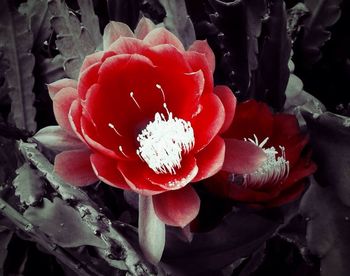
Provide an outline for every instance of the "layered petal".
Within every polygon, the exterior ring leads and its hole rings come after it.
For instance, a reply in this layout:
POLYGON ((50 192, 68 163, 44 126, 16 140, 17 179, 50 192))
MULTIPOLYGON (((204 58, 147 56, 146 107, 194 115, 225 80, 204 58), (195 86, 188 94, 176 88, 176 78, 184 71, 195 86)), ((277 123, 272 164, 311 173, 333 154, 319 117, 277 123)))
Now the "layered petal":
POLYGON ((193 43, 189 48, 188 50, 191 51, 197 52, 203 54, 206 58, 212 75, 214 73, 215 69, 215 56, 213 52, 208 44, 206 40, 197 40, 193 42, 193 43))
POLYGON ((197 175, 198 169, 195 158, 192 156, 185 156, 181 162, 181 168, 177 169, 175 174, 165 173, 167 174, 158 174, 154 172, 150 169, 144 170, 144 177, 149 180, 152 184, 158 185, 166 190, 174 190, 179 189, 191 182, 193 178, 197 175))
POLYGON ((76 89, 77 87, 77 81, 72 79, 67 78, 63 78, 47 85, 47 86, 51 99, 55 98, 54 97, 61 89, 70 87, 76 89))
POLYGON ((164 44, 169 44, 175 46, 178 50, 183 51, 185 50, 183 45, 179 39, 173 34, 161 26, 160 28, 156 28, 151 31, 145 36, 144 41, 149 44, 153 46, 164 44))
POLYGON ((145 38, 147 34, 155 28, 155 24, 149 19, 145 17, 142 17, 139 22, 135 29, 135 36, 139 39, 141 40, 145 38))
POLYGON ((134 35, 128 25, 124 24, 125 23, 110 21, 106 26, 104 30, 103 39, 103 48, 104 50, 108 49, 109 46, 120 37, 134 37, 134 35))
POLYGON ((95 64, 100 62, 104 53, 103 51, 99 51, 97 52, 96 52, 87 56, 86 56, 80 69, 80 72, 82 72, 86 70, 89 67, 95 64))
POLYGON ((79 96, 82 100, 84 100, 88 91, 92 85, 96 83, 98 80, 98 73, 101 66, 101 61, 90 66, 80 73, 79 80, 78 88, 77 88, 79 96))
POLYGON ((209 145, 202 150, 196 154, 196 159, 198 168, 198 172, 196 176, 192 181, 193 182, 199 181, 203 179, 207 178, 217 173, 222 167, 224 161, 225 155, 225 141, 220 137, 218 136, 213 139, 209 145))
POLYGON ((144 177, 142 168, 145 165, 140 162, 142 161, 136 162, 138 161, 118 161, 118 169, 123 176, 126 182, 131 188, 131 189, 140 194, 147 196, 157 194, 164 192, 164 188, 153 184, 148 180, 144 177))
POLYGON ((229 87, 223 85, 219 85, 214 88, 214 92, 220 99, 224 106, 225 112, 225 118, 224 125, 223 123, 221 130, 220 128, 220 133, 224 132, 229 128, 232 123, 234 116, 236 108, 237 101, 236 98, 233 93, 229 87))
POLYGON ((61 89, 54 97, 53 100, 53 108, 55 116, 56 119, 59 125, 65 130, 69 132, 73 133, 73 131, 70 123, 69 120, 68 114, 71 106, 74 100, 76 100, 78 96, 77 91, 76 89, 69 87, 61 89))
POLYGON ((214 94, 206 94, 201 97, 200 106, 201 110, 191 121, 192 127, 194 131, 195 139, 195 146, 194 151, 197 152, 203 149, 207 145, 208 145, 213 138, 217 135, 223 124, 225 119, 225 111, 222 103, 218 97, 214 94))
POLYGON ((127 184, 120 172, 118 170, 118 165, 117 161, 114 160, 97 153, 93 153, 95 154, 91 154, 90 159, 92 167, 97 177, 102 181, 114 187, 117 187, 125 190, 129 190, 130 188, 127 184))
POLYGON ((262 149, 252 143, 236 139, 230 139, 226 138, 225 141, 226 150, 224 163, 222 169, 223 170, 231 173, 240 174, 245 174, 252 173, 257 170, 260 166, 266 159, 266 155, 262 149))
POLYGON ((77 186, 84 186, 92 184, 98 180, 92 168, 90 161, 90 152, 86 150, 72 150, 70 151, 65 151, 56 155, 54 165, 54 170, 63 180, 72 185, 77 186))
POLYGON ((153 202, 155 211, 158 217, 167 225, 184 227, 190 223, 198 214, 200 206, 200 200, 194 189, 189 185, 181 189, 173 191, 166 192, 158 195, 153 196, 153 202))

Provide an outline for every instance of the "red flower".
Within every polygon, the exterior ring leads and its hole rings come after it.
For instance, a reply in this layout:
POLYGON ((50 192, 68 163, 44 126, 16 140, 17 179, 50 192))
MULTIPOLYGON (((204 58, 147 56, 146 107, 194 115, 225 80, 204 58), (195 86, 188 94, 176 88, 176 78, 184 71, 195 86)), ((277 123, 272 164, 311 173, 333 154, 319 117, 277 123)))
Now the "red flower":
MULTIPOLYGON (((255 172, 247 174, 243 174, 235 169, 231 170, 225 168, 212 178, 207 181, 207 186, 213 192, 225 197, 257 206, 274 207, 295 200, 301 193, 304 189, 304 183, 303 179, 307 176, 315 172, 316 168, 315 164, 310 160, 310 154, 302 152, 307 142, 307 137, 301 134, 298 123, 295 116, 286 114, 277 114, 273 115, 266 104, 251 100, 238 105, 233 122, 227 131, 223 135, 228 143, 234 139, 247 140, 263 149, 266 154, 266 159, 255 172)), ((226 159, 235 154, 235 152, 226 151, 226 159)))
POLYGON ((197 215, 199 208, 199 199, 193 188, 187 184, 212 176, 220 170, 224 161, 225 143, 218 134, 227 128, 233 119, 235 99, 231 91, 225 86, 213 87, 214 56, 206 41, 195 41, 187 51, 175 36, 163 28, 155 28, 150 21, 142 19, 136 29, 134 34, 125 24, 113 22, 106 26, 104 37, 104 50, 87 56, 81 68, 78 82, 66 79, 48 85, 50 94, 53 98, 54 113, 59 125, 71 136, 78 137, 82 143, 76 143, 77 148, 64 151, 55 157, 55 171, 66 181, 79 187, 93 183, 99 179, 110 185, 126 190, 130 189, 142 195, 153 195, 153 204, 157 215, 166 225, 185 226, 197 215))

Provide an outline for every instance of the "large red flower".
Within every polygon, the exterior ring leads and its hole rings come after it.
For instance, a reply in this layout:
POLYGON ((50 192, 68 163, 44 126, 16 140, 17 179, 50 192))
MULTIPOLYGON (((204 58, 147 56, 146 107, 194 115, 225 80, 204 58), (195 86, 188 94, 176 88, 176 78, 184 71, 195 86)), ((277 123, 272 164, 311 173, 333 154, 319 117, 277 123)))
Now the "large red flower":
POLYGON ((74 185, 81 186, 93 183, 99 179, 113 186, 126 190, 130 189, 142 195, 153 195, 153 204, 157 215, 166 225, 185 226, 197 215, 199 208, 199 198, 189 183, 198 181, 216 174, 221 168, 224 160, 225 142, 218 134, 229 126, 233 118, 236 100, 231 91, 225 86, 213 87, 214 56, 206 41, 195 41, 186 52, 178 38, 164 28, 155 28, 150 21, 142 18, 134 33, 125 24, 113 22, 106 26, 104 37, 104 50, 87 56, 81 68, 78 82, 67 78, 48 85, 53 102, 55 116, 59 124, 69 135, 78 137, 86 148, 77 147, 58 154, 55 160, 55 171, 65 180, 74 185))
MULTIPOLYGON (((266 160, 262 162, 257 170, 251 173, 246 174, 234 169, 225 168, 212 178, 206 181, 208 188, 216 194, 249 204, 262 207, 271 207, 280 205, 296 199, 304 189, 305 182, 303 181, 305 177, 315 172, 316 168, 315 164, 310 160, 310 155, 308 151, 304 152, 303 150, 307 142, 307 137, 300 132, 299 126, 295 116, 286 114, 272 114, 266 104, 251 100, 237 105, 234 121, 223 135, 228 146, 230 142, 245 141, 249 141, 262 149, 266 155, 266 160)), ((226 155, 226 159, 230 159, 235 153, 227 149, 226 155)))

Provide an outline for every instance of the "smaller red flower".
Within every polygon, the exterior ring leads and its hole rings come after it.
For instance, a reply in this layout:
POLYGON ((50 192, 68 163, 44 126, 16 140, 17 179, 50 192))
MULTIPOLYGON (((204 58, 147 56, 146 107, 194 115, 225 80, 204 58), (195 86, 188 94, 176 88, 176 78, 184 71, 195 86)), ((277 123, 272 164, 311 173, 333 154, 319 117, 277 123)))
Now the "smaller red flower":
POLYGON ((259 168, 252 173, 245 174, 240 172, 238 168, 225 168, 213 177, 206 181, 207 187, 213 192, 221 196, 228 197, 234 200, 260 207, 273 207, 281 205, 297 199, 304 189, 305 177, 315 172, 316 166, 310 159, 310 152, 303 150, 309 138, 301 133, 296 117, 288 114, 272 114, 267 105, 251 100, 237 105, 235 116, 231 125, 224 134, 226 145, 226 150, 225 163, 237 153, 230 151, 228 145, 231 143, 237 143, 237 139, 241 141, 249 141, 262 149, 266 155, 266 160, 260 164, 259 168))

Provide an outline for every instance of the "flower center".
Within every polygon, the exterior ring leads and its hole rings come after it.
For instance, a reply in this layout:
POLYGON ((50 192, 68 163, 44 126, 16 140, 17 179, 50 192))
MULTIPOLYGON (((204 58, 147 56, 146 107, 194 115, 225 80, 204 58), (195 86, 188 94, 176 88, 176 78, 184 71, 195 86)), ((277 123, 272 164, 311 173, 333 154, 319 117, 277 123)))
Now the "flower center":
MULTIPOLYGON (((136 152, 143 161, 147 163, 150 168, 157 174, 161 174, 165 173, 176 174, 175 170, 181 168, 182 155, 187 153, 194 147, 194 133, 190 123, 182 119, 174 117, 169 111, 167 120, 164 115, 157 112, 155 115, 154 121, 149 122, 145 129, 138 135, 137 140, 140 145, 136 152)), ((165 103, 164 106, 166 108, 165 103)))
POLYGON ((243 175, 243 185, 245 186, 249 185, 251 187, 261 187, 265 184, 275 184, 279 183, 287 178, 289 174, 289 161, 286 160, 285 155, 285 149, 283 146, 279 146, 281 153, 280 157, 279 154, 275 147, 264 148, 264 146, 267 142, 269 138, 265 138, 260 144, 255 134, 254 135, 254 139, 245 139, 262 148, 265 153, 267 157, 266 159, 256 171, 252 173, 243 175))

